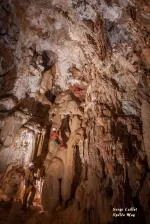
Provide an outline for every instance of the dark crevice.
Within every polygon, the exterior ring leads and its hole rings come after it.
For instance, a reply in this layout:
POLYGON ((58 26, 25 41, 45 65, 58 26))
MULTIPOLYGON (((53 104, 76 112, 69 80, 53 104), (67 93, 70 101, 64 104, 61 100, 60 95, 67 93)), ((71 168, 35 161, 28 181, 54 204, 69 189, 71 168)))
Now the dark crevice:
POLYGON ((62 205, 63 200, 62 195, 61 188, 62 190, 62 178, 60 178, 58 179, 59 185, 59 198, 58 196, 59 200, 59 204, 62 205))
POLYGON ((79 149, 78 145, 75 146, 74 161, 74 174, 73 181, 72 185, 71 198, 74 198, 77 187, 79 184, 81 180, 82 166, 81 157, 80 159, 79 149))
POLYGON ((66 134, 66 132, 70 133, 69 122, 69 115, 67 115, 62 121, 60 128, 61 132, 61 137, 64 143, 66 143, 67 142, 69 138, 66 134))

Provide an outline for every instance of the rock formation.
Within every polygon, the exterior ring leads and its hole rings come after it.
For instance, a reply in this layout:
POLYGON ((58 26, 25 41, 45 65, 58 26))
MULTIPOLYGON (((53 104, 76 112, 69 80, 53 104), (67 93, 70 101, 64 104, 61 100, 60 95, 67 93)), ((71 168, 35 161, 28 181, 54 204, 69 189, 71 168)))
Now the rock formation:
POLYGON ((0 223, 13 223, 92 224, 123 223, 133 222, 138 223, 150 223, 150 171, 150 71, 150 4, 148 0, 39 0, 0 0, 0 142, 0 223), (36 164, 36 193, 33 203, 33 208, 26 211, 20 210, 23 196, 25 174, 31 160, 36 164), (134 217, 114 217, 113 208, 133 208, 137 209, 134 217), (58 137, 54 139, 53 130, 58 137))

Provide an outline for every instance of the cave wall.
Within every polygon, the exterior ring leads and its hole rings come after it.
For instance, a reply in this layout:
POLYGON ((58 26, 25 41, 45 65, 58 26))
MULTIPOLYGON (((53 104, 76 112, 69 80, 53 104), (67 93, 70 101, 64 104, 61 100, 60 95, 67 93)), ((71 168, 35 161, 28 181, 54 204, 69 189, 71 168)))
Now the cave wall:
MULTIPOLYGON (((0 79, 1 83, 0 100, 0 143, 1 147, 0 154, 0 169, 3 180, 1 190, 3 196, 9 197, 9 190, 5 186, 3 173, 9 166, 26 168, 31 160, 41 157, 45 171, 45 175, 42 180, 42 189, 40 193, 42 207, 51 214, 51 223, 108 223, 113 221, 112 207, 138 207, 138 214, 137 219, 145 216, 148 224, 149 216, 149 170, 150 162, 149 133, 150 129, 149 122, 150 118, 149 77, 150 60, 149 35, 149 27, 149 1, 128 1, 116 0, 106 1, 102 0, 86 1, 78 0, 56 1, 40 0, 36 1, 0 0, 0 51, 1 55, 0 66, 0 79), (60 139, 65 144, 57 144, 51 139, 50 134, 53 128, 57 128, 60 133, 60 139), (56 97, 51 102, 49 93, 54 93, 56 97)), ((9 174, 7 179, 11 182, 9 174)))

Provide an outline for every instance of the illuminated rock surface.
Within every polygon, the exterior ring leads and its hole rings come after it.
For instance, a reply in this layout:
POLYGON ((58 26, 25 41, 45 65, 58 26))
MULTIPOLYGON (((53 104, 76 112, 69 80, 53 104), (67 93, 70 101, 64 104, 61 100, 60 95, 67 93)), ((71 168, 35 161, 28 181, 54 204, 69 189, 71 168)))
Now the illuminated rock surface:
POLYGON ((128 208, 133 207, 137 208, 136 216, 132 222, 149 223, 150 197, 150 79, 150 4, 148 0, 143 1, 123 0, 30 0, 21 1, 17 0, 0 0, 0 100, 0 182, 0 223, 22 223, 33 224, 37 223, 68 224, 89 224, 128 223, 129 218, 113 218, 113 208, 128 208), (40 173, 40 178, 37 182, 37 189, 33 204, 33 208, 26 211, 21 210, 21 203, 23 195, 25 172, 31 160, 34 160, 38 168, 37 173, 40 173), (59 141, 55 142, 51 137, 52 128, 59 130, 59 141))

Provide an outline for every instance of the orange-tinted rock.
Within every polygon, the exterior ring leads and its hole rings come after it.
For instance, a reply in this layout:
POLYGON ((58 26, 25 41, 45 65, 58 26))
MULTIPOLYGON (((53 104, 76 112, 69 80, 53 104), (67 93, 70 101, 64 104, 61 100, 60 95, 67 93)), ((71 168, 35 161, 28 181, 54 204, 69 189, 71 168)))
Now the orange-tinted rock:
POLYGON ((144 58, 147 64, 150 65, 150 48, 145 48, 142 50, 144 58))

